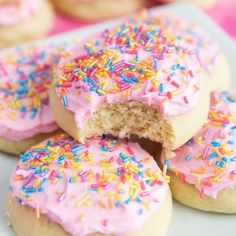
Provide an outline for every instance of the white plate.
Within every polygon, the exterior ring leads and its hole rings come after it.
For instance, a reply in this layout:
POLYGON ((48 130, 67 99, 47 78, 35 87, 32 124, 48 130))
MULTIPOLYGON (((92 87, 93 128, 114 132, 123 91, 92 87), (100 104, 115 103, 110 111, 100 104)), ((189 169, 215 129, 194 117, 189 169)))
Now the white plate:
MULTIPOLYGON (((173 216, 171 225, 167 236, 206 236, 210 235, 215 236, 236 236, 236 215, 222 215, 202 212, 188 208, 176 202, 174 202, 173 216)), ((228 58, 230 63, 232 74, 236 80, 236 45, 234 41, 203 13, 198 9, 190 5, 175 4, 165 7, 155 8, 151 11, 156 12, 162 10, 169 10, 180 16, 189 20, 199 21, 220 44, 225 54, 228 58)), ((6 204, 6 199, 8 191, 8 181, 10 173, 17 161, 16 158, 3 154, 1 154, 0 175, 1 173, 0 182, 0 236, 14 236, 15 234, 11 228, 7 227, 6 204)), ((105 22, 87 27, 82 28, 78 30, 49 38, 50 42, 52 40, 56 42, 72 40, 77 37, 83 37, 92 33, 111 26, 118 23, 120 20, 116 20, 105 22)), ((236 87, 236 83, 233 79, 233 87, 236 87)))

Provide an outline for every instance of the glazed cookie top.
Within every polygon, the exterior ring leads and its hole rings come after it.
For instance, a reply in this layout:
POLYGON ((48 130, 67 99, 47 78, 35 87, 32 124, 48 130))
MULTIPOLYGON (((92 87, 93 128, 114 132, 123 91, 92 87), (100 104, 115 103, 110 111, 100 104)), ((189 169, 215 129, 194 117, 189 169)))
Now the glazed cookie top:
POLYGON ((191 52, 196 53, 201 66, 207 73, 211 73, 211 72, 216 65, 219 60, 220 56, 222 53, 219 46, 216 41, 213 40, 209 34, 199 23, 191 21, 186 21, 172 14, 167 12, 163 12, 155 15, 153 17, 155 20, 157 25, 163 30, 163 34, 171 40, 174 44, 191 52))
POLYGON ((82 127, 85 118, 92 114, 101 103, 113 103, 121 101, 135 100, 161 109, 166 116, 175 116, 193 109, 197 104, 202 83, 199 64, 197 59, 196 54, 175 45, 163 35, 162 31, 151 17, 145 20, 140 22, 133 19, 111 30, 106 30, 98 35, 91 38, 84 43, 79 43, 73 46, 69 51, 71 55, 61 61, 57 70, 56 77, 56 92, 65 108, 75 113, 75 117, 77 122, 78 127, 82 127))
POLYGON ((89 235, 97 232, 109 235, 126 235, 138 230, 149 216, 156 211, 163 202, 169 189, 166 182, 167 178, 163 176, 154 159, 137 144, 131 142, 126 139, 120 139, 107 137, 88 139, 85 145, 75 141, 66 134, 61 134, 51 138, 40 144, 31 148, 24 154, 20 156, 20 161, 11 175, 10 190, 15 197, 17 197, 20 203, 27 205, 36 209, 37 216, 42 213, 60 225, 69 233, 76 236, 89 235))
POLYGON ((39 133, 50 132, 56 129, 57 127, 49 107, 48 89, 51 84, 53 75, 53 69, 58 62, 62 48, 58 46, 48 45, 41 46, 37 45, 29 45, 5 51, 0 54, 0 135, 8 139, 20 141, 25 138, 31 137, 39 133))
POLYGON ((175 157, 168 160, 164 160, 165 165, 172 171, 178 174, 182 181, 195 185, 200 192, 201 196, 205 195, 216 198, 219 191, 226 188, 234 188, 236 185, 236 145, 235 147, 236 139, 236 92, 217 91, 212 93, 211 98, 211 106, 207 123, 202 128, 195 136, 184 145, 175 151, 175 157))
POLYGON ((42 3, 42 0, 20 0, 16 1, 8 1, 0 2, 0 26, 5 26, 9 25, 16 24, 31 17, 32 16, 37 13, 42 3))

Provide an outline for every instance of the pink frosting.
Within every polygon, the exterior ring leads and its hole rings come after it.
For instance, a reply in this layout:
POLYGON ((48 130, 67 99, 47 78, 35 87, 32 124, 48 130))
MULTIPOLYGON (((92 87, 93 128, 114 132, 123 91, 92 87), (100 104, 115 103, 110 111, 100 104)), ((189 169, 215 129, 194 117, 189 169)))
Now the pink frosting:
POLYGON ((224 189, 233 189, 236 185, 236 126, 236 92, 217 91, 212 93, 211 98, 211 106, 208 121, 196 135, 184 145, 175 151, 175 157, 168 160, 162 160, 170 170, 178 174, 182 181, 192 184, 200 191, 201 196, 206 195, 213 198, 217 198, 218 192, 224 189))
POLYGON ((20 0, 20 1, 5 3, 1 3, 0 6, 0 26, 5 26, 9 25, 16 24, 31 17, 37 13, 42 3, 42 0, 20 0))
POLYGON ((81 128, 85 122, 102 103, 114 103, 122 101, 133 100, 141 102, 161 109, 166 116, 176 116, 194 109, 197 104, 202 83, 199 64, 197 58, 197 54, 184 48, 181 48, 172 43, 170 38, 166 38, 162 31, 152 18, 148 18, 140 22, 133 19, 124 23, 118 27, 109 31, 107 30, 89 39, 84 43, 75 44, 69 51, 71 55, 61 61, 56 75, 57 85, 56 91, 65 108, 73 112, 75 116, 78 128, 81 128))
POLYGON ((52 72, 54 67, 58 61, 61 48, 56 46, 46 45, 48 46, 30 45, 21 48, 17 48, 3 52, 0 56, 0 75, 1 79, 0 84, 0 135, 10 140, 19 141, 23 139, 28 138, 40 133, 48 133, 56 129, 57 127, 50 109, 49 108, 48 89, 52 81, 52 72))
POLYGON ((83 236, 98 232, 108 235, 128 235, 138 230, 153 213, 157 211, 165 199, 169 188, 160 170, 152 157, 137 144, 124 139, 122 140, 109 137, 97 138, 89 139, 85 145, 75 141, 66 134, 60 134, 30 149, 24 154, 20 156, 21 160, 12 173, 9 188, 13 196, 17 197, 20 203, 35 208, 37 214, 41 213, 60 225, 70 234, 76 236, 83 236))
POLYGON ((180 47, 184 48, 197 54, 198 59, 201 66, 205 71, 210 74, 212 72, 219 61, 219 57, 222 53, 218 44, 217 44, 200 24, 196 22, 186 21, 170 13, 166 12, 162 12, 155 15, 155 20, 158 25, 163 29, 163 33, 168 37, 172 36, 174 43, 180 47))

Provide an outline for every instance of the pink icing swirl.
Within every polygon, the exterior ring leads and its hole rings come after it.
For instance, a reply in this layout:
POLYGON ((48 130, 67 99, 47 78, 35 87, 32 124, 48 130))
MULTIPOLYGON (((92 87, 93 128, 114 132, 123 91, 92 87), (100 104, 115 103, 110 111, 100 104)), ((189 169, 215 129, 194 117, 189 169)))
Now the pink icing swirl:
POLYGON ((109 235, 126 235, 137 231, 151 214, 157 211, 164 200, 169 189, 164 177, 153 158, 136 144, 124 139, 120 139, 108 137, 88 139, 86 144, 82 144, 75 141, 66 134, 63 134, 53 137, 27 151, 26 153, 20 156, 21 159, 12 174, 9 188, 14 196, 18 198, 19 202, 34 208, 38 208, 42 214, 46 215, 50 219, 59 224, 70 234, 76 236, 90 235, 97 232, 109 235))
POLYGON ((135 100, 161 109, 166 116, 176 116, 185 112, 193 109, 197 104, 202 83, 199 64, 197 58, 197 54, 184 48, 179 47, 172 43, 170 39, 165 36, 160 28, 152 18, 148 18, 140 22, 133 19, 111 30, 107 30, 81 44, 74 45, 69 51, 71 55, 60 62, 56 76, 57 85, 56 89, 57 93, 65 108, 74 112, 78 127, 82 127, 85 121, 96 109, 101 103, 113 103, 121 101, 135 100))
POLYGON ((50 109, 49 108, 48 89, 52 81, 52 72, 59 59, 62 48, 58 46, 46 45, 42 46, 36 45, 31 45, 6 51, 0 54, 0 75, 1 79, 0 84, 0 135, 10 140, 19 141, 25 138, 28 138, 40 133, 48 133, 58 128, 57 127, 50 109))
POLYGON ((178 173, 182 181, 192 184, 199 190, 202 196, 206 195, 216 199, 219 191, 228 188, 233 189, 236 185, 236 148, 235 144, 236 140, 236 92, 217 91, 212 93, 211 98, 211 106, 208 121, 196 135, 184 145, 175 151, 175 157, 168 160, 162 160, 171 171, 178 173))
POLYGON ((37 13, 42 3, 42 0, 20 0, 20 1, 5 3, 0 4, 0 26, 5 26, 9 25, 16 24, 31 17, 37 13))

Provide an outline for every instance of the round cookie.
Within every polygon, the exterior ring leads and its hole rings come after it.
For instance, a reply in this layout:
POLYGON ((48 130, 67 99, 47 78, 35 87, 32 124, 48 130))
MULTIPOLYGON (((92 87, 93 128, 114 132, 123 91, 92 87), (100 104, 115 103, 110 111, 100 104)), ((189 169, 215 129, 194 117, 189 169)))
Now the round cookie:
POLYGON ((158 142, 163 143, 165 147, 172 150, 183 144, 198 131, 207 118, 210 97, 208 87, 202 77, 202 71, 196 55, 192 52, 173 45, 165 36, 152 19, 148 18, 144 21, 138 22, 129 21, 110 31, 106 30, 99 35, 83 43, 75 44, 69 51, 70 56, 61 60, 55 74, 55 83, 50 92, 50 105, 59 126, 77 140, 82 141, 89 137, 105 134, 110 134, 121 137, 128 137, 132 134, 158 142))
POLYGON ((31 146, 36 144, 49 136, 58 129, 58 127, 54 119, 49 106, 48 90, 53 78, 53 69, 59 60, 62 49, 62 46, 44 45, 28 45, 23 47, 15 48, 11 50, 7 50, 0 54, 0 139, 0 150, 14 154, 18 154, 26 151, 31 146))
POLYGON ((0 3, 0 50, 11 46, 42 37, 44 35, 49 31, 53 23, 54 19, 54 12, 50 2, 47 0, 7 0, 0 3))
POLYGON ((209 88, 213 91, 219 89, 228 89, 230 84, 231 76, 229 64, 224 54, 220 48, 218 44, 200 24, 196 22, 191 21, 187 21, 173 14, 166 12, 161 12, 153 16, 153 17, 157 25, 163 30, 163 34, 172 41, 174 45, 196 53, 200 64, 204 72, 204 78, 209 84, 209 88))
POLYGON ((89 21, 93 21, 111 18, 120 16, 128 14, 138 10, 145 6, 144 0, 66 0, 68 1, 60 0, 52 0, 53 4, 63 13, 67 15, 77 19, 81 19, 89 21))
POLYGON ((119 139, 106 136, 88 139, 85 144, 78 143, 66 134, 59 134, 31 148, 24 154, 20 156, 20 161, 12 173, 10 183, 11 196, 9 196, 8 209, 9 219, 18 236, 29 235, 39 236, 44 235, 51 236, 82 235, 130 235, 134 236, 153 235, 165 235, 170 221, 172 209, 172 202, 168 184, 168 177, 163 175, 152 157, 137 144, 125 139, 119 139))
POLYGON ((235 146, 236 138, 236 134, 235 130, 236 126, 236 92, 217 91, 212 93, 211 98, 211 106, 208 120, 199 132, 183 146, 174 151, 175 155, 173 158, 162 157, 162 161, 168 170, 171 177, 171 181, 170 185, 172 191, 173 197, 185 205, 202 210, 223 213, 236 213, 236 150, 235 146))

